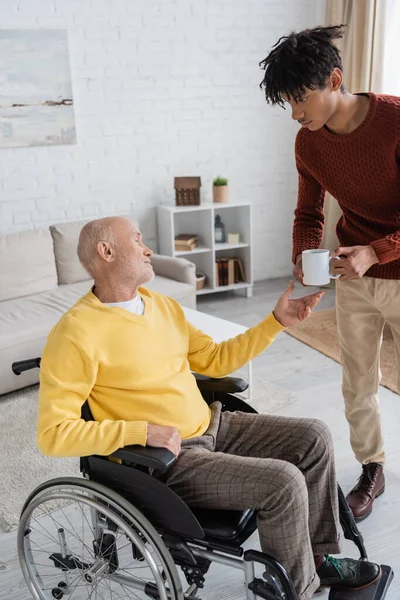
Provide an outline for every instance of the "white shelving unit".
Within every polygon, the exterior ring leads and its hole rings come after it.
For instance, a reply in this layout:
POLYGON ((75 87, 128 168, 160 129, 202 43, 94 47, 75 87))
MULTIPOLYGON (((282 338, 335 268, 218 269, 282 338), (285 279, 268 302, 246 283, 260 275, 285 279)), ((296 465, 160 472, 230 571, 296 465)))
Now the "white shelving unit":
POLYGON ((204 288, 197 291, 198 295, 238 289, 245 290, 247 297, 252 296, 253 280, 252 255, 251 206, 249 203, 237 204, 228 204, 205 203, 194 206, 172 206, 162 205, 157 207, 158 245, 160 254, 171 256, 181 256, 196 264, 197 269, 206 275, 206 284, 204 288), (245 281, 233 285, 217 286, 215 263, 216 257, 235 256, 241 259, 245 273, 245 281), (216 243, 214 237, 214 220, 218 213, 225 225, 226 237, 229 232, 240 232, 240 243, 235 244, 221 243, 216 243), (174 243, 175 236, 184 233, 190 234, 194 232, 198 237, 198 247, 191 251, 176 251, 174 243))

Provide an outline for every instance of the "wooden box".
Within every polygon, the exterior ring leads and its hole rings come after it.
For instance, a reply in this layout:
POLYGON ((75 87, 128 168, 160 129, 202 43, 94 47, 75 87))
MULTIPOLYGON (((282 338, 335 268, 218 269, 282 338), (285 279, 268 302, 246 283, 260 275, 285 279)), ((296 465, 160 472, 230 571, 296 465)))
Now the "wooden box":
POLYGON ((174 181, 174 185, 176 198, 176 205, 179 206, 200 205, 200 197, 201 177, 175 177, 174 181))

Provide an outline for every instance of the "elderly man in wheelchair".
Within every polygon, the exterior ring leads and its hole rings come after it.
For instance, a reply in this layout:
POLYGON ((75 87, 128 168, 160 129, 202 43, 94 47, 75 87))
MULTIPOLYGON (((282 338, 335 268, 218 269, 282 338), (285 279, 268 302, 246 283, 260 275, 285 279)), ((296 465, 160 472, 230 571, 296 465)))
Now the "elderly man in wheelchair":
MULTIPOLYGON (((94 287, 68 311, 50 333, 41 362, 38 443, 44 455, 80 457, 83 478, 59 478, 43 484, 30 495, 22 512, 18 538, 21 569, 35 599, 87 598, 106 599, 154 598, 162 600, 197 599, 212 561, 243 570, 245 599, 309 600, 318 589, 328 587, 332 598, 383 598, 392 576, 391 569, 368 561, 362 539, 336 481, 332 439, 327 426, 315 419, 298 419, 260 414, 234 394, 247 386, 241 380, 225 377, 265 350, 283 329, 307 318, 323 294, 319 293, 295 300, 290 299, 292 284, 279 299, 272 314, 244 334, 219 344, 187 322, 179 303, 140 286, 152 279, 151 252, 144 244, 137 225, 126 218, 107 218, 87 223, 79 234, 78 257, 94 279, 94 287), (360 550, 362 559, 339 558, 339 525, 360 550), (257 527, 262 551, 242 549, 244 543, 257 527)), ((39 365, 40 359, 13 364, 14 373, 39 365)))

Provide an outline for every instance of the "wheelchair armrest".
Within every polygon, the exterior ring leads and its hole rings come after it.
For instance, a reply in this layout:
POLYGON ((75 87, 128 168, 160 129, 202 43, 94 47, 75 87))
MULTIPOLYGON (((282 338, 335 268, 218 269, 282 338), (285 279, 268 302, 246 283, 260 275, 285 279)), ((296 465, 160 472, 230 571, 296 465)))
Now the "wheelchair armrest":
POLYGON ((165 470, 171 467, 176 462, 176 457, 172 452, 165 448, 158 448, 147 446, 131 445, 120 449, 109 456, 120 459, 127 462, 133 463, 150 468, 158 470, 165 470))
POLYGON ((233 377, 213 378, 194 373, 199 390, 203 392, 209 391, 231 393, 244 392, 248 387, 249 383, 240 378, 233 377))
POLYGON ((19 375, 23 372, 35 368, 40 368, 41 359, 39 356, 38 358, 26 359, 27 360, 17 361, 13 363, 12 364, 12 371, 13 371, 15 375, 19 375))

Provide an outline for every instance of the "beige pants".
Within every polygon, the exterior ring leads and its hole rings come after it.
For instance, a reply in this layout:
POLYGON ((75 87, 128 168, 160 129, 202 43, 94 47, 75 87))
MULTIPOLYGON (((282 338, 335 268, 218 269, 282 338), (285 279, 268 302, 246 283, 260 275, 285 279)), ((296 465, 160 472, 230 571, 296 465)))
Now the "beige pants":
POLYGON ((378 386, 381 378, 380 365, 380 351, 385 320, 391 325, 396 349, 397 364, 400 365, 400 280, 389 280, 367 277, 344 282, 339 279, 336 283, 336 305, 338 330, 341 349, 343 377, 342 388, 345 404, 346 417, 350 426, 350 440, 355 456, 360 463, 365 464, 372 462, 385 463, 378 397, 378 386))

